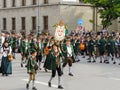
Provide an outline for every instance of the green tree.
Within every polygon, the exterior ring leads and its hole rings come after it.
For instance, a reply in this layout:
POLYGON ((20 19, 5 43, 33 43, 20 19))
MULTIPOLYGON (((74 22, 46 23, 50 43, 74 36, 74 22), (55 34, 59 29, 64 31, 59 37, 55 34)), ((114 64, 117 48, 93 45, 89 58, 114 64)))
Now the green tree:
POLYGON ((103 26, 103 28, 107 28, 108 26, 112 25, 112 21, 118 18, 119 16, 120 18, 120 0, 84 0, 85 3, 90 3, 93 7, 97 8, 98 12, 99 14, 100 12, 100 17, 102 20, 102 22, 101 22, 103 26))

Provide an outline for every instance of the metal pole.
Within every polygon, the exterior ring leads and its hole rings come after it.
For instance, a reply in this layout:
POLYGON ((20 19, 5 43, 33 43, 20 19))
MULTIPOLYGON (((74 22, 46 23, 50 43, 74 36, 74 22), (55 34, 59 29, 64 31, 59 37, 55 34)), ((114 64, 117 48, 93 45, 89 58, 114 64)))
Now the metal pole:
POLYGON ((95 7, 93 5, 93 31, 95 31, 95 7))
POLYGON ((40 0, 38 0, 38 33, 42 33, 40 31, 40 0))
POLYGON ((98 12, 96 7, 96 32, 98 32, 98 16, 97 12, 98 12))

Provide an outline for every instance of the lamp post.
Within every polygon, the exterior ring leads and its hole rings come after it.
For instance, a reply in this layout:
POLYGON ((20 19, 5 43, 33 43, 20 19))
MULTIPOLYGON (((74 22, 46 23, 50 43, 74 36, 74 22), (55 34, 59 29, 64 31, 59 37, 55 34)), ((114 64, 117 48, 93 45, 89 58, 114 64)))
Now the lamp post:
POLYGON ((40 0, 38 0, 38 34, 41 33, 40 28, 40 0))

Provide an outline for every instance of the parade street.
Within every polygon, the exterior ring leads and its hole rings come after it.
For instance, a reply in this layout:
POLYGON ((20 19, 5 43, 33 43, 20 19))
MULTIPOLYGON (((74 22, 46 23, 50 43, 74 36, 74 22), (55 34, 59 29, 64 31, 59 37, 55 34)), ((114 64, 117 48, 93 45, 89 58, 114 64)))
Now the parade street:
MULTIPOLYGON (((72 71, 74 75, 73 77, 69 76, 68 75, 68 67, 65 67, 64 71, 64 75, 62 77, 62 85, 64 88, 64 90, 120 90, 120 67, 119 65, 107 64, 100 64, 99 62, 99 58, 98 61, 95 63, 87 63, 86 60, 88 57, 84 58, 80 58, 81 61, 73 64, 73 66, 72 71)), ((25 67, 23 68, 20 67, 20 61, 21 55, 19 54, 18 53, 16 57, 17 59, 12 62, 13 70, 13 74, 7 77, 0 74, 0 90, 26 90, 26 84, 28 80, 28 76, 27 71, 25 67)), ((43 68, 41 71, 38 71, 36 79, 36 84, 35 84, 38 90, 57 90, 57 83, 58 85, 57 76, 52 82, 52 88, 48 87, 48 81, 50 77, 51 73, 49 70, 47 73, 46 73, 43 68)), ((29 90, 33 90, 31 88, 31 86, 29 90)))

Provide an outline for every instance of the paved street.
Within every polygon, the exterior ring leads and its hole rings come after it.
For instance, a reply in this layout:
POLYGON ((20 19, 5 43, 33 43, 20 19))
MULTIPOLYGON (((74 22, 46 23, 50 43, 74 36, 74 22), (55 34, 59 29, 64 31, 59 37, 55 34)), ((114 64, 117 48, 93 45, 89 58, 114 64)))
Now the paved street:
MULTIPOLYGON (((68 76, 68 68, 66 67, 64 71, 64 75, 62 77, 62 84, 64 88, 64 90, 120 90, 120 66, 118 65, 113 65, 112 63, 107 65, 108 64, 99 64, 99 59, 97 63, 86 63, 86 59, 80 58, 81 60, 80 62, 76 63, 73 64, 73 71, 72 69, 74 76, 72 77, 68 76)), ((20 65, 20 58, 21 58, 20 54, 19 54, 15 57, 19 59, 17 59, 12 62, 13 68, 13 74, 7 77, 0 74, 0 90, 26 90, 26 84, 28 80, 28 74, 26 72, 26 68, 21 68, 20 65)), ((36 82, 36 86, 38 90, 56 90, 57 88, 57 77, 52 81, 52 85, 53 85, 50 89, 47 85, 47 83, 49 79, 51 74, 50 71, 46 73, 43 68, 42 70, 38 72, 36 82)), ((33 90, 31 88, 31 86, 29 90, 33 90)))

